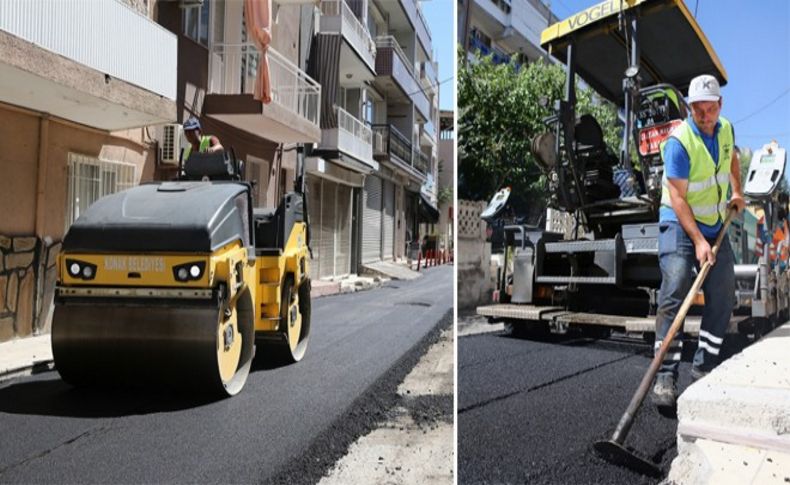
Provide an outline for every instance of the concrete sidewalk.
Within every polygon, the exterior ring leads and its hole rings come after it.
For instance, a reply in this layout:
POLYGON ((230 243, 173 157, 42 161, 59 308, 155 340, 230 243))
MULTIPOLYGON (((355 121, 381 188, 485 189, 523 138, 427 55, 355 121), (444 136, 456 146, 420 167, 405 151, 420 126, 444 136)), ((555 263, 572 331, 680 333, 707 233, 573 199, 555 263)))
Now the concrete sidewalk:
POLYGON ((724 484, 728 483, 749 484, 790 484, 790 323, 786 323, 740 353, 726 361, 707 376, 687 388, 678 401, 678 430, 677 437, 678 455, 672 463, 667 483, 698 484, 724 484))
POLYGON ((50 334, 22 338, 0 343, 0 382, 17 377, 27 375, 36 372, 52 369, 52 354, 50 334))
POLYGON ((379 483, 391 485, 426 483, 435 485, 452 484, 454 480, 454 461, 452 403, 454 388, 454 349, 452 328, 442 331, 440 340, 429 349, 398 387, 399 405, 389 411, 387 419, 371 432, 359 438, 321 481, 318 485, 342 485, 352 483, 379 483), (449 405, 443 408, 439 402, 444 398, 449 405))

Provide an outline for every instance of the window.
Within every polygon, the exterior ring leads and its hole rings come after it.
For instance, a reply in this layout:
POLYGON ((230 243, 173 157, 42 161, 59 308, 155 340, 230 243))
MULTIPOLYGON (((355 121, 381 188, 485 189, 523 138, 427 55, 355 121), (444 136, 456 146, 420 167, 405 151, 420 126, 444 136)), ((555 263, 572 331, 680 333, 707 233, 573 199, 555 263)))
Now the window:
POLYGON ((369 126, 375 123, 374 108, 374 101, 368 98, 363 105, 363 112, 365 124, 369 126))
POLYGON ((190 7, 184 9, 184 34, 193 40, 207 47, 209 43, 209 20, 210 6, 208 1, 204 1, 200 6, 190 7))
POLYGON ((490 48, 492 44, 492 39, 487 35, 475 27, 473 27, 470 32, 472 47, 478 48, 482 51, 490 48))
POLYGON ((103 160, 69 152, 67 166, 68 171, 67 184, 67 211, 65 223, 66 230, 89 206, 101 197, 127 189, 135 185, 136 175, 136 168, 133 164, 103 160))
POLYGON ((506 14, 510 14, 511 10, 511 4, 510 0, 491 0, 496 6, 506 14))

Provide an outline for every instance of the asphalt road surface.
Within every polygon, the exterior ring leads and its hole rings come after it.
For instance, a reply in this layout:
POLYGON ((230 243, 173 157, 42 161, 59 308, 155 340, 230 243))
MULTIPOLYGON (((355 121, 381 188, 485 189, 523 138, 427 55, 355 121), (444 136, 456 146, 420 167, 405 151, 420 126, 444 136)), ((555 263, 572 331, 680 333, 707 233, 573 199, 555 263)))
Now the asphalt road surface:
POLYGON ((138 483, 142 482, 259 483, 287 476, 289 482, 315 482, 318 477, 298 473, 306 461, 321 461, 306 453, 316 453, 314 443, 319 436, 331 440, 326 431, 354 414, 358 399, 428 337, 453 306, 452 265, 428 269, 422 278, 410 282, 394 281, 379 289, 313 300, 312 338, 305 358, 298 364, 271 369, 256 361, 243 391, 234 398, 219 400, 145 392, 128 392, 74 389, 60 380, 55 371, 0 384, 0 482, 138 483))
MULTIPOLYGON (((484 483, 573 484, 651 484, 659 481, 604 462, 593 453, 592 444, 597 440, 609 438, 648 367, 652 353, 647 344, 558 337, 541 340, 518 339, 500 331, 463 337, 458 339, 458 436, 459 484, 484 483)), ((625 444, 641 456, 658 464, 666 474, 676 453, 676 420, 660 416, 647 396, 625 444)), ((680 391, 690 384, 688 356, 684 355, 680 370, 680 391)))

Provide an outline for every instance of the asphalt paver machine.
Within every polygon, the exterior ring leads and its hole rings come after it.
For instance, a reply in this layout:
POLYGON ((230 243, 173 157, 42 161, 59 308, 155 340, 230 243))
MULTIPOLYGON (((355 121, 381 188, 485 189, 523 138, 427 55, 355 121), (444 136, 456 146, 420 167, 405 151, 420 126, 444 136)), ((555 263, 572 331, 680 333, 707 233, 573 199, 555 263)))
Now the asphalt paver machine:
MULTIPOLYGON (((521 225, 506 225, 507 243, 505 271, 501 271, 493 304, 479 307, 477 312, 493 322, 505 322, 513 332, 564 333, 574 329, 604 337, 614 331, 652 339, 661 276, 658 261, 658 213, 660 204, 663 168, 658 146, 689 113, 682 94, 696 75, 712 74, 724 85, 728 77, 718 57, 682 0, 607 0, 543 30, 541 43, 548 53, 568 68, 564 97, 553 106, 554 114, 546 120, 547 131, 532 139, 532 149, 547 179, 550 210, 546 229, 521 225), (602 97, 620 107, 625 122, 621 147, 607 147, 600 124, 590 115, 576 116, 576 75, 602 97)), ((762 260, 757 264, 736 266, 738 306, 728 331, 754 335, 787 315, 787 298, 778 296, 787 285, 788 273, 762 260)), ((774 146, 770 164, 757 157, 744 183, 745 195, 754 203, 767 207, 769 223, 780 228, 787 213, 784 150, 774 146)), ((507 193, 498 193, 482 216, 490 220, 505 212, 507 193)), ((693 310, 684 330, 691 335, 699 332, 699 320, 693 310)))
POLYGON ((65 381, 75 385, 166 387, 225 395, 236 395, 246 383, 258 342, 258 353, 281 362, 297 362, 304 356, 309 340, 311 319, 308 235, 304 191, 304 160, 301 151, 295 191, 285 194, 277 208, 253 208, 252 185, 244 181, 242 164, 228 153, 193 154, 186 162, 179 180, 144 184, 99 199, 74 222, 64 238, 59 260, 51 341, 56 369, 65 381))

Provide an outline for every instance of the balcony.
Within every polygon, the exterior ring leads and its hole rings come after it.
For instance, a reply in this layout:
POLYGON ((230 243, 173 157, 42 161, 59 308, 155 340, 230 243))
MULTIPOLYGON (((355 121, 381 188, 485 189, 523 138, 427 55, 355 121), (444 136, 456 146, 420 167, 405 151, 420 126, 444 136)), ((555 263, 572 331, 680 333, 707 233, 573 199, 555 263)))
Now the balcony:
POLYGON ((421 132, 421 138, 420 138, 422 146, 434 146, 436 143, 436 133, 435 129, 434 124, 430 119, 425 124, 424 122, 421 132))
POLYGON ((373 134, 371 129, 342 108, 336 106, 334 110, 337 121, 337 127, 322 130, 322 135, 319 150, 326 151, 336 151, 351 157, 372 168, 377 169, 378 165, 373 158, 373 134))
POLYGON ((430 30, 428 26, 428 22, 424 16, 421 6, 417 5, 415 0, 415 4, 418 16, 417 28, 416 29, 418 38, 422 36, 427 42, 422 42, 426 52, 431 52, 431 42, 432 38, 430 30))
POLYGON ((345 79, 347 74, 351 74, 356 83, 371 80, 375 73, 376 46, 367 29, 354 14, 345 0, 321 0, 320 5, 321 15, 319 27, 320 33, 340 34, 345 41, 341 54, 340 65, 340 76, 341 81, 345 79))
POLYGON ((422 47, 422 50, 429 54, 433 49, 431 42, 431 32, 419 6, 417 4, 417 0, 398 0, 398 2, 384 2, 385 8, 388 9, 390 29, 396 31, 403 31, 414 30, 417 34, 417 39, 422 47), (396 5, 401 5, 398 9, 396 5), (396 7, 389 7, 391 5, 396 7))
MULTIPOLYGON (((509 64, 511 60, 511 56, 503 52, 497 48, 492 48, 485 44, 478 38, 474 36, 470 36, 470 49, 474 51, 479 51, 481 56, 492 56, 492 62, 495 64, 509 64)), ((521 65, 516 64, 517 69, 521 65)))
POLYGON ((376 38, 377 52, 376 65, 377 81, 389 97, 402 98, 405 102, 409 101, 413 102, 423 120, 429 119, 430 113, 430 103, 414 71, 411 63, 393 36, 380 36, 376 38))
POLYGON ((391 162, 396 166, 422 180, 428 172, 421 157, 421 152, 415 148, 408 138, 404 135, 393 125, 373 125, 373 132, 380 135, 383 141, 383 145, 381 151, 377 150, 375 154, 379 159, 391 162))
POLYGON ((427 175, 431 173, 430 167, 431 167, 430 157, 422 152, 418 150, 416 150, 414 163, 414 167, 422 173, 427 175))
POLYGON ((510 2, 503 0, 473 0, 471 14, 482 28, 498 43, 513 52, 521 52, 529 59, 535 59, 546 54, 540 47, 540 36, 543 29, 552 23, 548 18, 548 9, 542 4, 528 0, 513 0, 511 9, 510 2))
POLYGON ((427 87, 429 92, 436 94, 439 92, 439 82, 437 72, 437 67, 435 63, 430 61, 421 62, 420 77, 423 82, 423 85, 427 87))
POLYGON ((321 86, 303 71, 277 51, 270 47, 267 52, 272 93, 272 103, 265 104, 253 98, 254 84, 261 54, 252 43, 240 44, 215 44, 212 48, 210 59, 208 93, 205 100, 204 109, 207 115, 235 127, 280 143, 317 143, 321 140, 320 118, 321 86))
POLYGON ((48 0, 3 0, 0 4, 0 101, 42 112, 99 129, 112 131, 168 122, 176 120, 177 56, 177 36, 117 0, 96 2, 67 2, 48 0), (91 19, 87 29, 85 19, 91 19))

